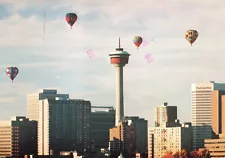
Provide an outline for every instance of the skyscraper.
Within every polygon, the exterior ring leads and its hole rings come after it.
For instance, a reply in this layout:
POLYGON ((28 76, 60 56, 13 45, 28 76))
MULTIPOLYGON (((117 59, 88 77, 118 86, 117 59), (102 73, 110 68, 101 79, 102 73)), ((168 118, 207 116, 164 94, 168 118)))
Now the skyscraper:
POLYGON ((165 102, 162 106, 159 106, 155 108, 155 127, 163 127, 174 126, 175 121, 177 118, 177 106, 168 106, 168 103, 165 102))
POLYGON ((83 153, 85 149, 89 148, 90 142, 90 121, 91 105, 90 101, 80 100, 76 99, 62 100, 64 99, 59 100, 55 99, 45 99, 39 101, 39 111, 38 134, 38 155, 50 155, 48 154, 58 155, 62 151, 77 151, 83 153))
POLYGON ((215 90, 225 90, 225 84, 223 83, 216 83, 213 81, 206 83, 198 83, 192 84, 192 116, 193 136, 193 147, 194 149, 203 148, 204 146, 204 139, 208 139, 212 138, 212 129, 211 125, 212 117, 212 91, 215 90))
POLYGON ((120 38, 119 41, 119 48, 116 48, 116 51, 109 54, 111 62, 116 68, 116 117, 115 124, 116 126, 119 122, 119 121, 123 119, 124 115, 124 105, 123 88, 123 68, 128 62, 130 54, 128 52, 124 51, 123 52, 123 48, 120 48, 120 38))
POLYGON ((39 93, 33 94, 29 94, 27 98, 27 116, 30 120, 34 120, 38 121, 39 110, 38 112, 38 110, 39 100, 46 99, 54 99, 55 97, 67 99, 69 98, 69 94, 57 94, 57 90, 49 89, 45 89, 41 90, 39 93))

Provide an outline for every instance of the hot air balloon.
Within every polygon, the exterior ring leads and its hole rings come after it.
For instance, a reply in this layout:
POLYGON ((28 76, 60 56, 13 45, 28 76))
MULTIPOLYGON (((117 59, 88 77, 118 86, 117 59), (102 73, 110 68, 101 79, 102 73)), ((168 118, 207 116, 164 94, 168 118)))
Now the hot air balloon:
POLYGON ((65 19, 70 26, 72 30, 73 23, 74 24, 77 20, 77 15, 74 13, 67 13, 65 17, 65 19))
POLYGON ((19 72, 18 68, 16 67, 7 67, 5 71, 8 76, 12 81, 13 83, 13 81, 19 72))
POLYGON ((142 37, 138 36, 135 36, 133 39, 134 44, 137 46, 138 49, 139 47, 142 43, 143 40, 142 37))
POLYGON ((198 32, 195 30, 189 30, 187 31, 186 32, 185 37, 191 45, 192 47, 192 45, 198 37, 198 32))

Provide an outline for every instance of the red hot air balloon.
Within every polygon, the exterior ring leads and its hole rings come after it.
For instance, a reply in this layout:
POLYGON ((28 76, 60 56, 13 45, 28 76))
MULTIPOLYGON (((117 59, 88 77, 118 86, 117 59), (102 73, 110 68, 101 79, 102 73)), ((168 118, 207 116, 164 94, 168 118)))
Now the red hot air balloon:
POLYGON ((12 81, 13 83, 13 81, 19 72, 18 68, 16 67, 7 67, 5 71, 7 75, 12 81))
POLYGON ((137 48, 139 48, 139 47, 142 43, 143 40, 142 37, 138 36, 135 36, 133 39, 133 41, 137 48))
POLYGON ((74 13, 67 13, 65 17, 65 19, 70 26, 72 30, 73 23, 74 24, 77 20, 77 15, 74 13))

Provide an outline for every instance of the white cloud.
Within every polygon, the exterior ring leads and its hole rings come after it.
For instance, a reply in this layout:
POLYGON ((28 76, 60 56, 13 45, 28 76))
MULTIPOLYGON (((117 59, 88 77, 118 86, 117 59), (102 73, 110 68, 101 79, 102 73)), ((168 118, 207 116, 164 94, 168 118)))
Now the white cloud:
POLYGON ((25 107, 25 94, 35 92, 35 88, 54 87, 60 88, 60 93, 71 93, 74 98, 83 98, 91 101, 93 105, 114 105, 115 101, 115 69, 113 65, 110 65, 108 54, 118 45, 118 38, 120 35, 122 47, 131 54, 129 64, 124 67, 124 83, 126 114, 133 115, 139 115, 148 119, 152 123, 154 107, 163 104, 163 102, 168 101, 170 105, 178 105, 178 115, 182 121, 190 120, 191 111, 190 98, 190 88, 192 82, 207 81, 213 80, 224 81, 223 69, 224 45, 224 29, 225 19, 220 15, 224 15, 224 1, 218 0, 216 3, 209 0, 202 1, 198 0, 185 0, 181 1, 175 0, 168 1, 164 0, 159 1, 155 0, 144 0, 139 3, 132 0, 108 1, 39 1, 36 0, 32 1, 13 1, 15 12, 10 18, 0 21, 1 28, 5 28, 0 31, 1 36, 0 41, 0 50, 1 56, 5 58, 4 62, 0 59, 0 66, 3 67, 8 61, 12 62, 13 55, 8 58, 7 54, 14 54, 21 63, 17 64, 22 70, 14 85, 22 84, 14 89, 6 88, 12 84, 5 85, 6 79, 4 78, 4 84, 0 85, 1 89, 8 89, 3 93, 16 91, 22 94, 24 98, 20 100, 20 107, 25 107), (46 15, 46 20, 45 41, 42 40, 43 36, 43 21, 39 15, 33 15, 28 18, 24 18, 15 11, 28 8, 31 6, 42 7, 48 6, 49 9, 46 15), (65 13, 71 8, 78 14, 78 20, 71 31, 64 19, 64 15, 59 14, 56 19, 51 19, 51 9, 56 10, 66 6, 65 13), (189 29, 197 29, 199 32, 199 37, 192 47, 189 44, 184 37, 184 32, 189 29), (137 51, 132 41, 133 36, 140 35, 146 38, 149 43, 145 48, 141 48, 137 51), (155 61, 149 64, 144 58, 145 53, 150 53, 155 61), (86 51, 92 49, 96 57, 92 60, 87 56, 86 51), (35 82, 36 84, 22 86, 23 82, 35 82), (22 62, 22 57, 27 60, 26 63, 22 62), (27 56, 32 54, 36 55, 28 58, 27 56), (37 59, 38 54, 41 57, 37 59), (182 111, 189 111, 185 113, 182 111))

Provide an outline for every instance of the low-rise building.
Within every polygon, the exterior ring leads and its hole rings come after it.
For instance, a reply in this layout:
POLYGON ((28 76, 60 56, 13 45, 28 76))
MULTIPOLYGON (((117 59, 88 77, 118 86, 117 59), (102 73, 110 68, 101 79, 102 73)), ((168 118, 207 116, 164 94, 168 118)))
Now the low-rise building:
POLYGON ((204 140, 204 147, 209 150, 211 158, 218 157, 216 158, 221 157, 225 157, 225 134, 220 134, 219 137, 219 139, 208 139, 204 140))

